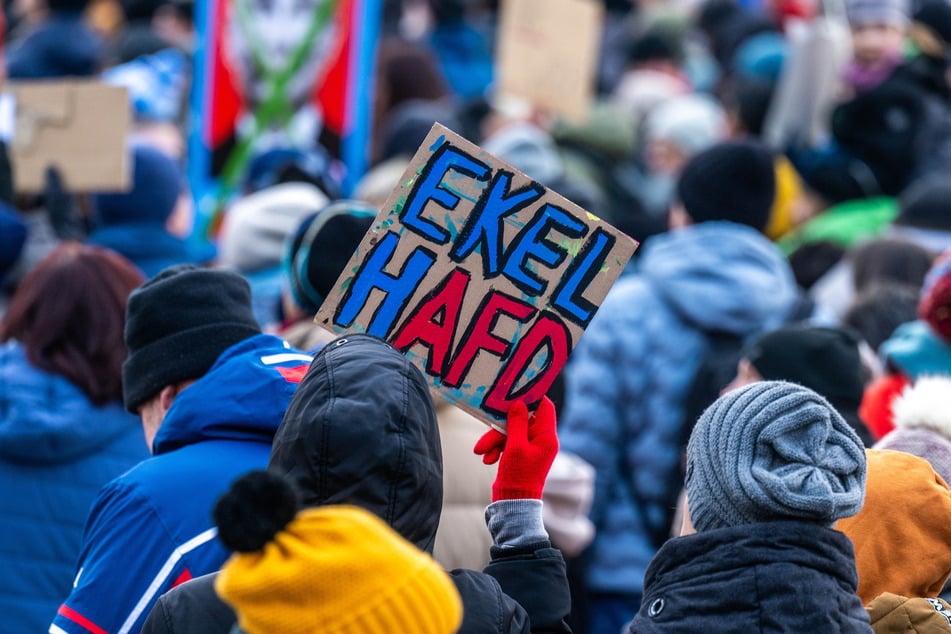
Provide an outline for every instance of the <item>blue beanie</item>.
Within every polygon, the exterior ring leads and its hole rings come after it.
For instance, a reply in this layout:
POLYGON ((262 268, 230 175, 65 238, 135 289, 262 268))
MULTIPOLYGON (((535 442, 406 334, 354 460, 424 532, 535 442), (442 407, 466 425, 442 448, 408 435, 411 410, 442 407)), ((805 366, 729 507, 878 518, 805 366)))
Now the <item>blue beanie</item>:
POLYGON ((766 80, 774 82, 779 80, 788 52, 788 44, 786 39, 783 35, 773 32, 764 32, 749 38, 740 45, 734 56, 733 62, 735 71, 741 76, 766 80))
POLYGON ((688 443, 687 454, 686 488, 691 521, 698 532, 719 528, 776 520, 796 519, 831 526, 839 519, 857 514, 863 504, 866 472, 866 460, 862 441, 826 400, 808 388, 781 381, 764 381, 749 385, 722 396, 701 415, 688 443))
POLYGON ((158 150, 145 145, 137 145, 132 147, 132 188, 128 193, 94 195, 94 200, 97 213, 98 224, 108 226, 113 225, 147 223, 164 225, 173 212, 182 189, 182 177, 178 167, 172 158, 158 150))
POLYGON ((922 375, 935 374, 951 374, 951 344, 945 341, 924 321, 920 320, 904 324, 897 328, 890 338, 880 346, 880 355, 896 367, 912 381, 922 375))

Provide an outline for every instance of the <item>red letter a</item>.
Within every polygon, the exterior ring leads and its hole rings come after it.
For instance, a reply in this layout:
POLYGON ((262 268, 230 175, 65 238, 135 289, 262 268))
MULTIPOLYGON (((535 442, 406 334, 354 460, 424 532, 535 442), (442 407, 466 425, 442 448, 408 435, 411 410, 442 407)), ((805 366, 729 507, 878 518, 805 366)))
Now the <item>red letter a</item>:
POLYGON ((426 369, 428 373, 434 376, 442 376, 446 370, 446 362, 452 347, 457 323, 463 300, 471 275, 457 267, 433 291, 430 297, 413 310, 391 343, 394 348, 402 352, 419 343, 429 348, 426 369))

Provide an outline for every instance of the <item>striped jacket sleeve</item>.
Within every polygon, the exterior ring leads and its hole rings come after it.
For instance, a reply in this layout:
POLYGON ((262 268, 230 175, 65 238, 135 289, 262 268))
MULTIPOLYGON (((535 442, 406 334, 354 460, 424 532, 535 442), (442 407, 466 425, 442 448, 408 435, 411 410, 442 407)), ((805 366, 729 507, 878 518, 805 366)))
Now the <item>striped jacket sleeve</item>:
POLYGON ((70 595, 60 607, 49 629, 49 634, 126 634, 139 632, 150 610, 160 595, 192 577, 186 561, 201 548, 213 547, 217 529, 211 528, 186 538, 174 538, 163 524, 150 501, 138 492, 135 486, 118 480, 106 486, 95 501, 86 524, 77 575, 70 595))

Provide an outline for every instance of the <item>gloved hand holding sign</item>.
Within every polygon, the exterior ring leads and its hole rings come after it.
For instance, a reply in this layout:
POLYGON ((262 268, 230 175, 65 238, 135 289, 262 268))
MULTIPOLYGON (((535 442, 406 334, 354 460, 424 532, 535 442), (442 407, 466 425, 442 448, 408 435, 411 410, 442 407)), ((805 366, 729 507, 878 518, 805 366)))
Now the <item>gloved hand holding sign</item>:
POLYGON ((530 415, 524 402, 518 401, 512 404, 507 414, 507 435, 493 429, 482 436, 474 447, 474 453, 482 456, 484 464, 493 464, 499 460, 499 468, 493 487, 492 501, 523 499, 541 499, 545 481, 558 450, 555 407, 547 397, 543 397, 534 414, 530 415))

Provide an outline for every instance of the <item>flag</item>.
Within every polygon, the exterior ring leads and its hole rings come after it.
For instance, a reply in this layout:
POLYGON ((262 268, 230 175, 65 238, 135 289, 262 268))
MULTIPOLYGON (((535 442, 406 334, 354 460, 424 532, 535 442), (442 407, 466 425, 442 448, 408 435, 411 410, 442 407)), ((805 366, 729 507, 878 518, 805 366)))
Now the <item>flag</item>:
POLYGON ((191 103, 192 131, 189 140, 189 180, 198 205, 200 228, 213 227, 228 201, 237 193, 252 158, 272 150, 316 151, 319 145, 344 164, 345 189, 348 193, 365 170, 371 119, 373 69, 382 10, 382 0, 212 0, 196 4, 196 26, 199 35, 191 103))

